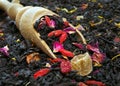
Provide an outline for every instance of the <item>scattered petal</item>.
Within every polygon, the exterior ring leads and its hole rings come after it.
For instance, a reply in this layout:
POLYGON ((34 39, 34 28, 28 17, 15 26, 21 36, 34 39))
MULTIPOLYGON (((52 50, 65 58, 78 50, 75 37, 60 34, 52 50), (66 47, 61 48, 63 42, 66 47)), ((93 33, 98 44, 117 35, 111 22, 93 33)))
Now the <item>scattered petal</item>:
POLYGON ((84 49, 84 46, 82 44, 78 43, 72 43, 72 44, 80 49, 84 49))
POLYGON ((56 40, 53 44, 53 52, 59 52, 60 49, 63 49, 63 45, 57 41, 56 40))
POLYGON ((86 46, 88 50, 90 50, 97 53, 100 53, 98 46, 98 43, 94 44, 95 45, 91 44, 87 44, 87 46, 86 46))
POLYGON ((120 43, 120 37, 115 37, 114 40, 114 42, 118 43, 119 41, 120 43))
POLYGON ((7 56, 9 55, 8 50, 9 50, 8 46, 4 46, 3 48, 0 48, 0 52, 7 56))
POLYGON ((88 8, 88 4, 82 4, 81 9, 84 10, 88 8))
POLYGON ((92 58, 92 59, 95 63, 100 64, 102 61, 103 63, 104 58, 105 60, 105 55, 101 53, 98 53, 94 52, 91 58, 92 58))
POLYGON ((84 16, 83 16, 79 15, 81 16, 76 16, 76 20, 84 19, 84 16))
POLYGON ((50 19, 48 16, 45 16, 45 20, 47 25, 51 28, 55 28, 55 21, 50 19))
POLYGON ((113 60, 119 57, 120 57, 120 54, 116 55, 110 60, 113 60))
POLYGON ((120 23, 115 23, 115 26, 119 28, 120 28, 120 23))
POLYGON ((35 61, 39 61, 40 60, 40 56, 39 53, 34 53, 36 52, 32 53, 26 56, 26 60, 28 64, 35 61))
POLYGON ((33 76, 34 76, 34 79, 38 79, 36 78, 44 76, 50 72, 50 69, 48 68, 43 68, 45 69, 41 69, 36 72, 35 72, 33 76))
POLYGON ((70 34, 72 34, 76 32, 76 30, 75 29, 71 27, 68 27, 64 29, 64 31, 70 34))

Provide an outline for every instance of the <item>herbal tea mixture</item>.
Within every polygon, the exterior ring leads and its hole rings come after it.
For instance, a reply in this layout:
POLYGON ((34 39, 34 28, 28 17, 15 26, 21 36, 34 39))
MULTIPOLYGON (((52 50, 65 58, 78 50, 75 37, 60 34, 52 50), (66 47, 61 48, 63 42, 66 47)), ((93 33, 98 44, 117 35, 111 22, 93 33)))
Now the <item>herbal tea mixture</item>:
MULTIPOLYGON (((119 0, 57 0, 20 0, 20 3, 25 6, 41 6, 45 8, 49 9, 56 13, 60 15, 61 17, 53 15, 53 16, 46 15, 41 17, 34 23, 34 27, 36 31, 40 33, 40 37, 46 42, 57 58, 55 59, 50 57, 28 40, 25 40, 18 29, 17 29, 15 21, 11 20, 4 11, 0 10, 0 86, 120 86, 120 47, 120 4, 119 0), (79 55, 84 57, 84 55, 91 57, 93 67, 92 72, 87 75, 82 75, 79 71, 75 70, 77 65, 72 69, 73 61, 80 61, 74 57, 79 55), (76 29, 82 33, 86 41, 86 43, 82 41, 74 28, 70 26, 68 22, 75 26, 76 29), (63 21, 63 17, 67 19, 67 21, 63 21)), ((91 70, 88 67, 87 71, 91 70)), ((81 65, 79 68, 81 71, 81 65)))

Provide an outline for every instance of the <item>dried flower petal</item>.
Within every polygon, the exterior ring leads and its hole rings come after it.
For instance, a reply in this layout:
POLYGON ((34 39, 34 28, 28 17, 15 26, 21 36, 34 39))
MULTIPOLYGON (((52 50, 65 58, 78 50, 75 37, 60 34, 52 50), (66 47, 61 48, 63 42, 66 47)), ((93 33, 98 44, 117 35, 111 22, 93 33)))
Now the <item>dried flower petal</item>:
POLYGON ((54 28, 55 26, 55 21, 50 19, 48 16, 45 16, 45 20, 47 25, 51 28, 54 28))
POLYGON ((96 44, 92 45, 93 44, 87 44, 87 46, 86 46, 88 50, 90 50, 97 53, 100 53, 97 42, 96 44))
POLYGON ((60 49, 63 49, 63 45, 57 41, 56 40, 53 44, 53 52, 59 52, 60 49))
POLYGON ((120 37, 115 37, 114 40, 114 42, 120 42, 120 37))
POLYGON ((34 53, 36 52, 32 53, 26 56, 26 60, 28 64, 31 62, 35 61, 39 61, 40 59, 39 53, 34 53))
POLYGON ((64 29, 64 31, 70 34, 72 34, 76 32, 76 30, 75 29, 71 27, 68 27, 64 29))
POLYGON ((80 49, 83 49, 84 48, 82 44, 78 43, 72 43, 72 44, 80 49))
POLYGON ((94 52, 91 58, 92 58, 92 59, 95 63, 99 64, 105 59, 105 55, 101 53, 98 53, 94 52))
POLYGON ((3 48, 0 48, 0 52, 7 56, 9 55, 8 50, 9 50, 8 46, 4 46, 3 48))
POLYGON ((40 71, 35 72, 33 76, 34 76, 35 79, 38 79, 36 78, 44 76, 51 71, 50 70, 49 68, 45 68, 43 69, 38 70, 40 71))
POLYGON ((107 86, 105 84, 99 81, 91 80, 87 80, 85 83, 88 85, 92 85, 103 86, 107 86))
POLYGON ((70 61, 69 61, 63 60, 65 61, 62 61, 60 65, 61 71, 61 72, 65 74, 71 71, 71 65, 70 61))

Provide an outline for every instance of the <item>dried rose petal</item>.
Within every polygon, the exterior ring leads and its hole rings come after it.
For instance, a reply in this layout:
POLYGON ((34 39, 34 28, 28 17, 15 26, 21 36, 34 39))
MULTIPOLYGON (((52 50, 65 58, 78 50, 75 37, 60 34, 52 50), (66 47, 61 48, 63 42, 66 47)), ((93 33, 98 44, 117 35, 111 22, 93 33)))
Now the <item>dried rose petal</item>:
POLYGON ((9 55, 8 50, 9 50, 8 46, 4 46, 3 48, 0 48, 0 52, 7 56, 9 55))
POLYGON ((65 61, 62 61, 60 65, 61 71, 61 72, 65 74, 71 71, 71 65, 70 61, 69 61, 63 60, 65 61))
POLYGON ((63 49, 63 45, 57 41, 56 40, 53 44, 53 52, 59 52, 60 49, 63 49))
POLYGON ((92 45, 93 44, 87 44, 87 46, 86 46, 88 50, 90 50, 97 53, 100 53, 97 42, 96 44, 92 45))
POLYGON ((115 37, 114 40, 114 42, 120 42, 120 37, 115 37))
POLYGON ((71 43, 80 49, 83 49, 84 48, 82 44, 78 43, 71 43))
POLYGON ((77 31, 75 29, 71 27, 68 27, 64 29, 64 31, 70 34, 75 33, 77 31))
POLYGON ((105 59, 105 55, 101 53, 98 53, 94 52, 91 58, 92 58, 93 61, 99 64, 105 59))
POLYGON ((54 28, 55 28, 55 22, 56 21, 52 20, 51 19, 49 27, 54 28))
POLYGON ((48 16, 45 16, 45 20, 47 25, 52 28, 56 27, 55 26, 55 21, 50 19, 48 16))

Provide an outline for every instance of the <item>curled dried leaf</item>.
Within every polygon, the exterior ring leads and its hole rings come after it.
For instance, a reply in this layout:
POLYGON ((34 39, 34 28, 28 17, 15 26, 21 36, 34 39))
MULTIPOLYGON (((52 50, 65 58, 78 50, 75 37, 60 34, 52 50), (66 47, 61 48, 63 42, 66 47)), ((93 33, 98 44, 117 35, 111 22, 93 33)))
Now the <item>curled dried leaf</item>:
POLYGON ((39 61, 40 60, 40 56, 39 53, 34 52, 26 56, 26 60, 28 64, 35 61, 39 61))

